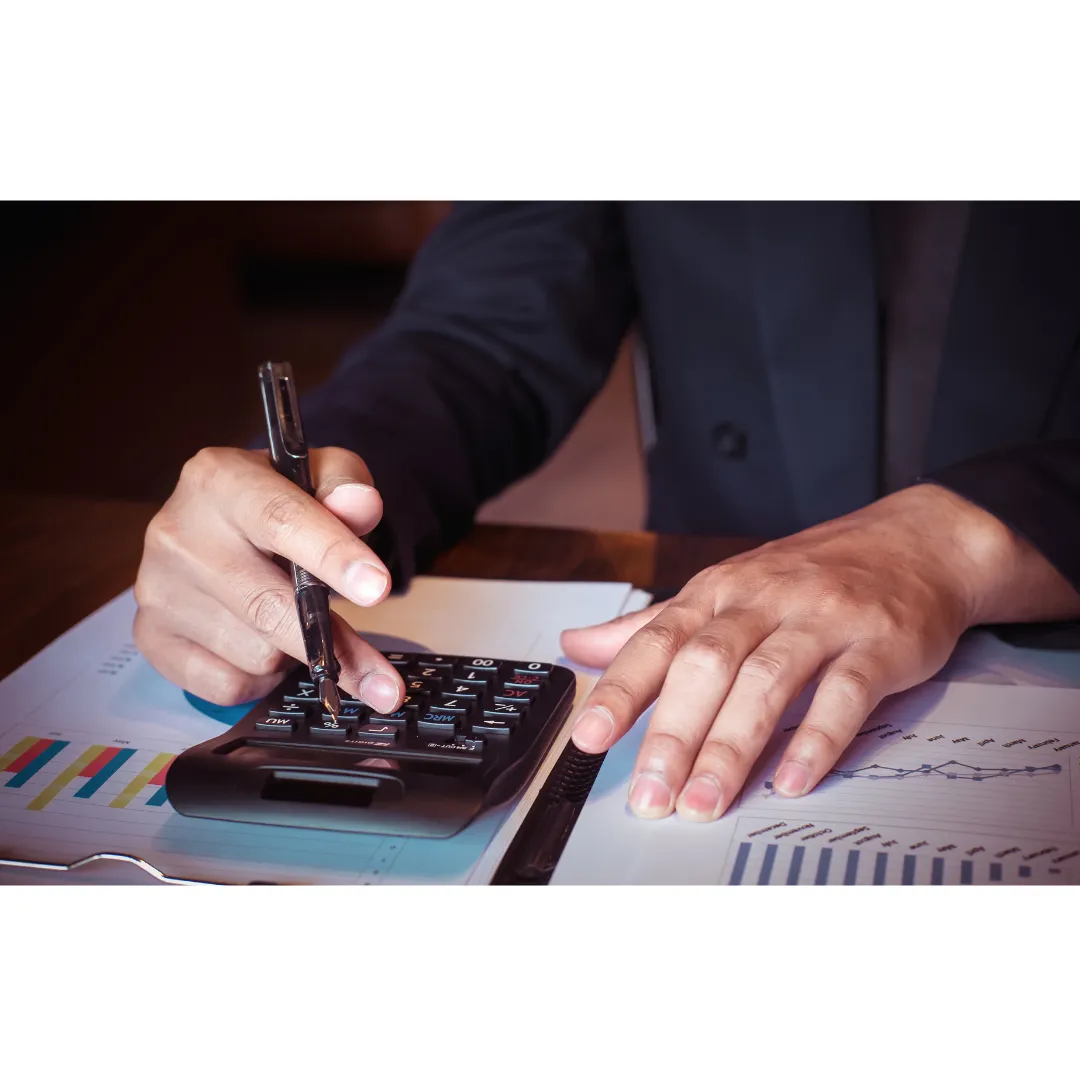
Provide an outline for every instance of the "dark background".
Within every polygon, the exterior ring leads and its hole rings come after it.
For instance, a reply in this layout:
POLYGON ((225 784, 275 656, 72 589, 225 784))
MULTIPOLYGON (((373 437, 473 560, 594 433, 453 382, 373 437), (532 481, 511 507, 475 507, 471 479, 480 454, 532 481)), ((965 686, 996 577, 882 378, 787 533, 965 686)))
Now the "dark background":
POLYGON ((0 348, 5 384, 0 420, 7 445, 2 490, 159 500, 167 496, 184 461, 204 445, 242 445, 262 427, 255 368, 265 358, 292 362, 302 389, 324 379, 348 345, 377 327, 401 286, 407 263, 449 203, 4 204, 0 210, 0 348))

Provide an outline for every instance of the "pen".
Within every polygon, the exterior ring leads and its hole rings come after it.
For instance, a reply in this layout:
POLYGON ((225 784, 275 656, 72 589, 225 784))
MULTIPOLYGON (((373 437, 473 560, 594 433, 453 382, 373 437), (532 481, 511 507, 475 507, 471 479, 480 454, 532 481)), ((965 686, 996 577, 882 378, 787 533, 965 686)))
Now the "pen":
MULTIPOLYGON (((259 377, 270 446, 271 461, 278 472, 314 497, 307 447, 304 437, 291 365, 287 363, 267 362, 259 366, 259 377)), ((311 677, 324 710, 331 718, 333 727, 338 726, 340 699, 337 687, 340 666, 334 653, 329 601, 330 591, 327 585, 295 563, 289 562, 294 586, 294 593, 311 677)))

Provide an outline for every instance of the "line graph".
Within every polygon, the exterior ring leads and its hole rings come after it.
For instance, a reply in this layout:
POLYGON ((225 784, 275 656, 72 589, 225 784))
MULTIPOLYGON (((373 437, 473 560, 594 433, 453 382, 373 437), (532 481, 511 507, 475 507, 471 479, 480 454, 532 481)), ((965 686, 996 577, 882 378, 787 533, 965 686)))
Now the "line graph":
MULTIPOLYGON (((937 776, 950 780, 966 780, 978 782, 990 779, 1017 776, 1033 776, 1041 774, 1060 774, 1063 766, 1059 763, 1035 766, 999 767, 973 765, 951 759, 937 765, 923 764, 913 768, 903 768, 876 763, 852 769, 832 769, 825 776, 847 779, 880 780, 900 780, 915 776, 937 776)), ((763 786, 772 791, 772 780, 767 780, 763 786)))

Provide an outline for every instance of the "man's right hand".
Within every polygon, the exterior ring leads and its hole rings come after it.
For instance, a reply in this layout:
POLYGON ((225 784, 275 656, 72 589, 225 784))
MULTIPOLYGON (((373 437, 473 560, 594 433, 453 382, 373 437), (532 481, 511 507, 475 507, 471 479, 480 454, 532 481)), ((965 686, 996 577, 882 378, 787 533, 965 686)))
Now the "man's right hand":
MULTIPOLYGON (((390 576, 382 562, 359 537, 373 530, 382 515, 382 501, 361 458, 337 447, 313 450, 309 458, 317 497, 312 498, 274 471, 265 452, 210 447, 186 462, 176 489, 148 527, 134 594, 138 605, 134 629, 136 645, 155 668, 180 687, 214 703, 230 705, 260 698, 279 682, 284 671, 305 656, 290 576, 272 559, 276 554, 299 564, 356 605, 378 604, 390 590, 390 576)), ((383 713, 399 704, 405 688, 395 668, 334 613, 335 650, 341 666, 340 685, 383 713)))

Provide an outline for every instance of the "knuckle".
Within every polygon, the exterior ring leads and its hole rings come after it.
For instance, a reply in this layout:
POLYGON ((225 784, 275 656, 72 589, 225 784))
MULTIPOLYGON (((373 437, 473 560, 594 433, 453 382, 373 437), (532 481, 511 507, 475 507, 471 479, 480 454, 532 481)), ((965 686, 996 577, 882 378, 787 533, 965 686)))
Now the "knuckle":
POLYGON ((745 659, 739 673, 752 682, 770 687, 780 680, 786 664, 786 657, 777 653, 765 650, 757 650, 745 659))
POLYGON ((643 760, 650 759, 677 760, 689 758, 694 748, 690 741, 678 734, 671 732, 651 732, 643 744, 641 756, 643 760))
POLYGON ((805 744, 809 743, 817 744, 821 751, 820 755, 821 759, 836 760, 845 747, 848 740, 839 738, 836 734, 819 722, 809 721, 803 721, 798 730, 798 742, 805 744))
POLYGON ((605 676, 602 681, 602 685, 598 683, 594 697, 597 703, 603 705, 616 715, 624 712, 633 705, 636 699, 635 689, 628 680, 618 675, 605 676))
POLYGON ((748 764, 748 755, 746 750, 737 739, 727 735, 711 735, 703 742, 695 764, 696 770, 713 772, 722 775, 726 770, 738 771, 748 764))
POLYGON ((713 678, 722 676, 734 666, 735 658, 730 642, 717 635, 706 633, 701 633, 681 648, 676 658, 680 665, 697 670, 713 678))
POLYGON ((181 470, 181 484, 200 490, 204 489, 224 470, 233 459, 235 451, 230 448, 220 447, 204 447, 186 461, 181 470))
POLYGON ((206 685, 205 689, 193 691, 219 705, 228 706, 242 703, 251 698, 250 680, 241 672, 235 668, 220 666, 205 674, 204 678, 206 685))
POLYGON ((636 637, 640 644, 669 656, 675 655, 683 643, 683 635, 671 625, 658 619, 654 620, 638 631, 636 637))
POLYGON ((304 502, 291 492, 281 491, 270 496, 263 507, 263 515, 271 535, 280 538, 292 535, 301 527, 307 508, 304 502))
POLYGON ((295 617, 295 611, 281 591, 270 587, 261 587, 251 590, 243 599, 243 609, 246 620, 261 636, 270 640, 279 640, 288 628, 291 619, 295 617))
POLYGON ((855 709, 868 707, 873 700, 875 680, 872 673, 859 666, 845 665, 834 670, 827 678, 827 686, 830 694, 839 698, 847 705, 855 709))

